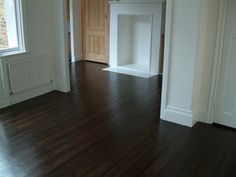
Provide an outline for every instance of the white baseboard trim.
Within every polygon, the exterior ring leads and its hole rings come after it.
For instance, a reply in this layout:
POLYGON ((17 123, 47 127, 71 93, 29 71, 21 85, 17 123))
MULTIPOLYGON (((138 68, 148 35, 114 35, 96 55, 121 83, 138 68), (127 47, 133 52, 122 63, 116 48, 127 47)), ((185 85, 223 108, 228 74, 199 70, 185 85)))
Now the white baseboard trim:
POLYGON ((22 92, 14 94, 10 96, 11 98, 11 103, 12 105, 15 104, 19 103, 23 101, 27 101, 26 100, 34 98, 44 94, 48 93, 52 91, 52 88, 51 83, 47 83, 49 84, 43 85, 43 86, 32 89, 22 92))
POLYGON ((152 74, 151 74, 143 72, 133 70, 121 68, 122 67, 111 67, 103 69, 103 71, 113 72, 116 73, 128 75, 139 77, 144 78, 150 78, 156 75, 152 74))
POLYGON ((77 56, 72 57, 72 62, 82 61, 83 60, 83 56, 81 55, 77 56))
POLYGON ((163 114, 161 118, 163 120, 174 123, 189 127, 193 127, 196 122, 196 121, 193 120, 193 115, 192 111, 190 111, 173 107, 169 106, 168 105, 166 109, 165 109, 163 114))

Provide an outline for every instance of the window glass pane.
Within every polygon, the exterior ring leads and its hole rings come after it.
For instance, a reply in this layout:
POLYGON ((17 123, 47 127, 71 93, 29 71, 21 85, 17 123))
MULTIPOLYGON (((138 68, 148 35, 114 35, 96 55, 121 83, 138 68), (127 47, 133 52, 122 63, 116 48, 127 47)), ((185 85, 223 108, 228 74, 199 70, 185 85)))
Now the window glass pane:
POLYGON ((5 49, 18 47, 17 29, 16 20, 16 10, 14 0, 0 0, 0 50, 5 49))

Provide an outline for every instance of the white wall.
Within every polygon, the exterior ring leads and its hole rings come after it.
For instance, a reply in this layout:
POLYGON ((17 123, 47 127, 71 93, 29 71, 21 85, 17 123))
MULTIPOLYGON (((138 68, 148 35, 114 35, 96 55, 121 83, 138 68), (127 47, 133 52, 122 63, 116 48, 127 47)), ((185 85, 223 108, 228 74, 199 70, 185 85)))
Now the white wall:
MULTIPOLYGON (((4 84, 6 87, 3 92, 1 87, 0 93, 0 100, 4 99, 11 100, 11 104, 21 101, 40 95, 55 89, 66 92, 69 91, 68 74, 69 70, 68 66, 65 61, 66 47, 64 47, 64 40, 66 40, 63 35, 64 31, 64 26, 63 21, 66 5, 64 8, 63 4, 66 3, 62 0, 55 0, 51 1, 45 0, 23 0, 23 6, 26 38, 27 52, 25 53, 2 58, 0 59, 2 68, 6 71, 8 68, 9 64, 14 64, 22 62, 24 63, 30 62, 36 59, 43 59, 47 58, 47 63, 50 63, 50 68, 51 73, 48 74, 46 79, 53 82, 47 84, 36 87, 31 88, 19 93, 14 93, 11 97, 9 94, 9 85, 8 74, 5 72, 3 76, 4 80, 4 84)), ((5 106, 9 105, 9 101, 5 106)), ((44 67, 39 69, 44 70, 44 67)), ((2 72, 1 72, 0 79, 2 76, 2 72)), ((39 78, 41 73, 34 73, 39 74, 39 78)), ((32 70, 32 72, 38 72, 33 70, 32 70)), ((1 78, 0 82, 2 82, 1 78)))
POLYGON ((197 60, 198 42, 199 27, 200 19, 201 5, 200 1, 192 0, 167 0, 167 30, 166 35, 165 58, 163 91, 162 102, 162 113, 161 118, 165 120, 189 126, 193 126, 194 122, 193 117, 193 113, 192 109, 193 103, 194 83, 195 75, 195 65, 197 60))
POLYGON ((4 84, 2 80, 2 79, 1 77, 0 84, 0 99, 1 97, 0 104, 0 108, 5 106, 9 104, 7 103, 6 103, 4 91, 3 84, 4 84))
POLYGON ((150 58, 150 54, 151 34, 150 35, 151 27, 151 16, 149 15, 119 15, 118 26, 118 59, 118 65, 130 64, 134 64, 141 65, 149 67, 150 58))
POLYGON ((67 43, 68 39, 67 30, 67 25, 65 25, 67 20, 66 11, 66 1, 62 0, 52 0, 52 5, 53 5, 52 9, 53 15, 53 27, 52 29, 54 33, 53 38, 54 43, 53 46, 54 56, 53 65, 54 77, 55 85, 55 89, 64 92, 69 92, 70 90, 69 67, 69 62, 66 56, 68 56, 68 47, 67 43), (63 34, 67 34, 64 37, 63 34))
POLYGON ((150 62, 149 59, 150 61, 151 36, 150 34, 152 30, 152 24, 151 16, 147 15, 142 15, 140 16, 133 16, 132 19, 132 27, 130 35, 132 39, 132 49, 131 47, 132 55, 132 62, 139 65, 149 66, 150 62))
POLYGON ((167 0, 167 16, 166 37, 165 56, 162 103, 162 111, 161 118, 165 120, 192 127, 196 121, 202 121, 206 120, 210 95, 211 81, 216 42, 218 15, 218 0, 167 0))
POLYGON ((2 69, 2 65, 0 65, 0 107, 4 107, 2 106, 6 105, 4 97, 5 96, 4 91, 5 90, 4 87, 3 83, 4 85, 3 76, 2 69))
POLYGON ((5 77, 6 73, 3 66, 4 66, 3 61, 0 60, 0 108, 7 106, 11 103, 10 102, 8 95, 8 87, 5 80, 4 75, 5 77))
MULTIPOLYGON (((110 63, 109 63, 111 67, 116 68, 119 63, 117 62, 119 57, 123 57, 123 54, 118 56, 119 40, 125 38, 124 36, 121 38, 117 35, 123 31, 118 32, 118 16, 121 15, 133 15, 133 16, 128 18, 132 18, 137 21, 139 18, 133 17, 135 15, 146 15, 143 17, 152 16, 151 35, 152 39, 150 43, 151 43, 151 52, 147 52, 142 53, 142 56, 144 56, 148 53, 152 56, 148 56, 148 58, 151 58, 151 62, 149 59, 150 73, 156 76, 159 72, 158 68, 159 64, 160 47, 161 25, 162 3, 151 3, 143 4, 139 3, 135 4, 128 4, 119 2, 115 2, 111 4, 111 15, 110 22, 111 20, 110 29, 110 63)), ((137 23, 133 25, 136 29, 138 33, 134 34, 140 37, 140 29, 145 30, 143 31, 148 31, 149 25, 144 28, 146 29, 142 28, 141 23, 137 23), (141 25, 139 26, 135 26, 136 24, 141 25)), ((144 43, 145 47, 142 48, 147 47, 149 51, 150 47, 147 44, 150 39, 146 38, 144 43)), ((136 45, 135 49, 140 51, 141 45, 136 45)), ((130 27, 132 32, 129 38, 133 35, 132 24, 130 27)), ((136 43, 131 40, 130 41, 132 43, 136 43)), ((148 20, 144 19, 145 23, 148 20)), ((149 34, 151 32, 144 32, 149 34)), ((131 59, 133 51, 131 53, 131 59)), ((126 42, 124 41, 121 45, 126 42)), ((125 52, 128 50, 126 48, 125 52)), ((123 47, 127 46, 127 44, 124 46, 123 47)), ((142 1, 145 2, 147 1, 142 1)), ((136 61, 139 62, 141 61, 136 61)))
POLYGON ((195 102, 196 102, 195 109, 195 120, 204 122, 208 123, 207 118, 209 110, 209 102, 211 89, 211 85, 213 76, 212 76, 216 49, 217 31, 218 27, 219 1, 221 0, 202 0, 201 21, 201 27, 199 39, 199 46, 198 67, 198 71, 196 79, 197 81, 195 85, 196 89, 196 93, 195 102))
POLYGON ((131 63, 131 59, 132 57, 131 52, 131 48, 132 42, 130 38, 131 30, 132 19, 130 15, 120 15, 118 18, 118 56, 118 60, 117 62, 118 66, 127 64, 131 63))
MULTIPOLYGON (((16 63, 22 61, 22 60, 27 61, 27 60, 31 61, 36 57, 40 58, 41 57, 47 57, 51 62, 53 59, 53 39, 52 22, 53 20, 51 11, 52 7, 51 1, 43 0, 39 1, 35 0, 25 0, 21 2, 23 2, 24 24, 25 31, 26 33, 27 53, 14 55, 12 56, 2 58, 3 66, 4 69, 7 70, 9 64, 16 63)), ((51 83, 38 88, 33 88, 24 92, 18 93, 13 94, 10 99, 12 103, 16 103, 27 99, 36 96, 40 95, 44 93, 52 90, 51 83)), ((5 80, 4 84, 9 86, 9 82, 7 74, 4 75, 5 80)), ((50 80, 53 79, 53 71, 48 76, 50 80)), ((4 98, 9 97, 9 90, 7 90, 4 98)))
POLYGON ((192 106, 193 85, 194 79, 195 69, 195 65, 197 57, 198 41, 199 20, 200 14, 200 5, 199 1, 193 0, 175 0, 174 3, 173 16, 172 37, 172 41, 170 50, 171 56, 171 64, 169 72, 169 76, 170 82, 168 94, 169 94, 167 105, 177 107, 182 109, 191 110, 192 106))

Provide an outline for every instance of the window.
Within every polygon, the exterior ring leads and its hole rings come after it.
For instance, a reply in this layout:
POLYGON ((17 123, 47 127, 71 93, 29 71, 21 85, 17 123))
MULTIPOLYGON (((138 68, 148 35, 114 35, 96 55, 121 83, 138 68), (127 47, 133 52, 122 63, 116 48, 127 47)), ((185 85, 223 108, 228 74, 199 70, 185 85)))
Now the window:
POLYGON ((22 15, 21 0, 0 0, 0 56, 9 53, 16 52, 20 52, 25 50, 24 47, 23 32, 22 15))

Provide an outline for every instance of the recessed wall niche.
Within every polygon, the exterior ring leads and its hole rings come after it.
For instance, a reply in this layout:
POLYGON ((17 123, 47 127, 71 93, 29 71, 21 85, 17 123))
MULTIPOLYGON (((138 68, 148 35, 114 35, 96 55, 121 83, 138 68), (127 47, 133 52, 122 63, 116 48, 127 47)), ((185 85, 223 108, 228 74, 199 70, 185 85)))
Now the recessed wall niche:
POLYGON ((140 0, 136 1, 132 0, 127 0, 123 1, 117 1, 111 2, 111 12, 110 29, 110 68, 105 70, 144 77, 150 77, 159 73, 160 45, 161 29, 162 9, 162 5, 161 0, 140 0))
POLYGON ((151 54, 150 56, 151 40, 151 16, 149 15, 119 15, 118 18, 118 51, 117 64, 118 66, 147 73, 150 72, 150 60, 151 54))

